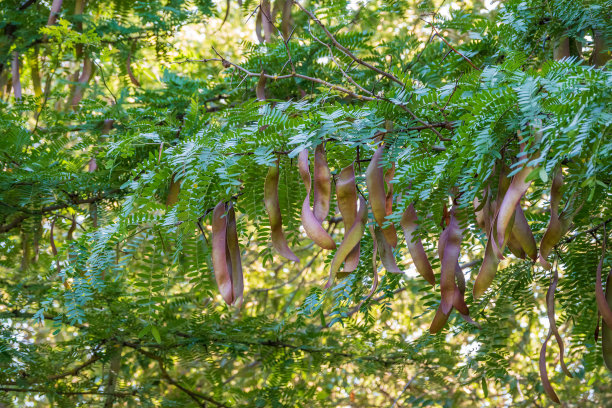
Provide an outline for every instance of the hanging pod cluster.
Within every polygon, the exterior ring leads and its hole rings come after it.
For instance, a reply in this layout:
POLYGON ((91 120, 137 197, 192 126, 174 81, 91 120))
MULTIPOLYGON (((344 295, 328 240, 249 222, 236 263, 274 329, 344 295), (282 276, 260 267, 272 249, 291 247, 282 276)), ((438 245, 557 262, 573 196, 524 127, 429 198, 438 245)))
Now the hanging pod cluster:
POLYGON ((240 308, 243 301, 243 292, 244 288, 243 277, 243 273, 236 224, 235 212, 232 203, 226 204, 223 200, 217 204, 213 210, 212 229, 212 260, 216 281, 220 292, 225 302, 229 305, 235 305, 240 308))

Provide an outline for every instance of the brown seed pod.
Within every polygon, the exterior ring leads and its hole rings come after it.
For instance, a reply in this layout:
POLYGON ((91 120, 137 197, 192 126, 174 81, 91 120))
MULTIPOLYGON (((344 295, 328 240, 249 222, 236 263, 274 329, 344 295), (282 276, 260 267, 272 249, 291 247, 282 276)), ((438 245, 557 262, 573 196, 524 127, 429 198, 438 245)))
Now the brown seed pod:
POLYGON ((241 260, 240 249, 238 239, 235 212, 233 204, 230 202, 228 206, 227 219, 227 228, 226 232, 227 246, 227 256, 231 263, 231 279, 233 299, 233 304, 239 308, 242 306, 243 300, 244 285, 243 270, 241 260))
MULTIPOLYGON (((547 336, 541 347, 539 359, 539 367, 540 375, 543 387, 546 393, 554 402, 559 404, 560 401, 552 386, 548 377, 546 366, 546 356, 547 344, 556 329, 556 325, 553 325, 554 321, 554 293, 558 280, 558 275, 556 269, 553 275, 553 278, 546 295, 548 317, 550 323, 552 314, 552 319, 547 336)), ((559 342, 560 348, 562 366, 567 375, 571 376, 567 370, 563 361, 563 343, 559 342)))
POLYGON ((448 313, 444 313, 442 309, 442 304, 440 304, 436 311, 434 318, 430 326, 429 331, 431 334, 435 334, 439 332, 443 328, 447 321, 450 314, 450 309, 448 313))
MULTIPOLYGON (((336 188, 337 204, 343 220, 346 236, 354 224, 357 217, 357 191, 355 182, 354 165, 352 164, 342 170, 339 175, 336 184, 336 188)), ((343 272, 348 273, 354 271, 357 267, 359 263, 360 249, 360 244, 358 243, 346 257, 343 272)), ((367 216, 367 208, 366 210, 366 218, 367 216)))
POLYGON ((256 88, 256 95, 257 99, 261 101, 265 101, 266 99, 266 89, 265 91, 266 79, 265 72, 263 69, 260 74, 258 82, 256 88))
MULTIPOLYGON (((511 233, 514 241, 520 244, 520 246, 526 255, 534 261, 537 260, 537 246, 532 232, 519 202, 515 209, 514 221, 511 233)), ((510 241, 507 245, 510 246, 510 241)))
POLYGON ((299 258, 293 253, 289 247, 282 228, 282 216, 280 208, 278 194, 279 172, 279 164, 277 160, 275 167, 270 165, 264 185, 264 204, 269 217, 271 232, 271 241, 273 246, 280 255, 294 262, 299 262, 299 258))
POLYGON ((453 207, 450 213, 450 221, 448 227, 441 233, 439 244, 439 252, 441 260, 441 275, 440 279, 441 303, 440 305, 443 313, 449 314, 454 302, 456 284, 455 281, 455 270, 458 265, 461 244, 462 232, 458 222, 455 216, 455 211, 453 207))
POLYGON ((215 276, 219 290, 225 302, 230 306, 234 301, 231 277, 231 261, 228 268, 228 262, 230 259, 227 255, 227 217, 225 217, 226 207, 225 201, 221 201, 215 207, 213 211, 212 226, 212 260, 215 276))
POLYGON ((435 277, 432 268, 420 239, 413 235, 418 227, 418 217, 412 203, 404 210, 400 224, 403 230, 406 243, 414 264, 417 270, 431 285, 435 285, 435 277))
MULTIPOLYGON (((602 321, 602 349, 604 362, 609 371, 612 372, 612 326, 605 321, 602 321)), ((606 286, 606 297, 608 309, 612 308, 612 269, 608 274, 606 286)))
POLYGON ((316 219, 323 223, 329 213, 331 197, 331 174, 325 155, 323 144, 319 144, 315 149, 314 159, 313 190, 313 212, 316 219))
POLYGON ((336 249, 336 244, 333 239, 329 234, 322 226, 320 221, 315 216, 310 206, 311 179, 308 162, 308 150, 303 150, 298 157, 298 169, 306 188, 307 194, 302 205, 301 220, 307 235, 320 247, 326 249, 336 249))
POLYGON ((328 282, 326 288, 330 287, 333 282, 333 277, 340 269, 341 264, 345 261, 351 252, 359 243, 363 235, 367 221, 367 205, 365 199, 360 194, 359 199, 359 207, 357 217, 352 226, 345 236, 342 242, 336 252, 330 266, 330 273, 328 282))
POLYGON ((547 292, 546 298, 547 308, 547 315, 549 323, 549 330, 551 331, 555 338, 559 347, 560 354, 559 356, 560 362, 562 369, 567 376, 571 378, 573 377, 566 365, 564 359, 564 345, 556 324, 555 313, 555 308, 554 295, 558 281, 558 273, 556 269, 553 275, 553 279, 551 283, 547 292))
POLYGON ((403 271, 397 266, 393 252, 393 249, 386 240, 383 232, 380 227, 375 226, 375 237, 377 241, 378 249, 381 261, 387 272, 392 273, 403 273, 403 271))
POLYGON ((381 160, 384 148, 381 145, 374 154, 368 166, 366 173, 366 182, 369 194, 369 199, 372 212, 377 223, 382 229, 383 236, 389 245, 393 247, 397 246, 397 234, 393 224, 383 227, 386 221, 387 211, 387 195, 384 186, 384 173, 380 165, 381 160))

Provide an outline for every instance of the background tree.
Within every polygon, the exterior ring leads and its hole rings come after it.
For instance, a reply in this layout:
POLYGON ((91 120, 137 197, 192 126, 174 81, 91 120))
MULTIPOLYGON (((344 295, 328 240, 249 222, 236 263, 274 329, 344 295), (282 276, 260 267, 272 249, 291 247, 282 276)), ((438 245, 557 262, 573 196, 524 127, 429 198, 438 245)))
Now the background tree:
POLYGON ((612 216, 611 76, 609 68, 612 3, 604 0, 462 1, 150 1, 4 0, 0 9, 0 166, 0 406, 211 406, 548 406, 559 400, 570 406, 605 406, 611 399, 612 332, 609 317, 612 258, 606 248, 612 216), (305 202, 308 178, 312 178, 312 201, 305 202), (238 257, 244 274, 244 291, 240 291, 238 257), (356 236, 360 248, 347 244, 348 236, 356 236))

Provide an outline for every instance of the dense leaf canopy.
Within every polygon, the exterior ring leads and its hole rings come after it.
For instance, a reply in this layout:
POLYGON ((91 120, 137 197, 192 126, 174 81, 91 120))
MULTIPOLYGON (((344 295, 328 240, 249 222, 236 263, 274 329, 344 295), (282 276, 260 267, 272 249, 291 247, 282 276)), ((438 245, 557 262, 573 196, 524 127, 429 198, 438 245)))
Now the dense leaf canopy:
POLYGON ((398 407, 549 406, 559 401, 575 407, 602 407, 612 402, 612 301, 611 254, 606 249, 612 217, 612 77, 608 61, 612 42, 612 2, 608 0, 441 0, 185 1, 1 0, 0 17, 0 406, 207 407, 398 407))

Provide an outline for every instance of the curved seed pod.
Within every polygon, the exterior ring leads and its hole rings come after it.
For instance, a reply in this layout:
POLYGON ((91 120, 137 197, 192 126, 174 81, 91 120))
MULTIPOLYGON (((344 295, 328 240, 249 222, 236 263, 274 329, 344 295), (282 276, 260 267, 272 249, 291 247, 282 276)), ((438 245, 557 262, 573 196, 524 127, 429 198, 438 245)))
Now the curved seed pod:
POLYGON ((436 312, 436 313, 432 322, 429 329, 430 334, 435 334, 439 332, 443 328, 447 321, 450 314, 450 310, 447 314, 442 311, 442 306, 441 303, 436 312))
POLYGON ((415 266, 417 270, 430 284, 435 285, 435 277, 430 263, 421 241, 421 240, 414 236, 414 233, 419 225, 417 224, 418 218, 416 212, 412 203, 405 209, 400 224, 403 230, 407 246, 415 266))
POLYGON ((454 302, 456 282, 455 281, 455 269, 458 263, 458 259, 460 254, 460 250, 462 234, 458 221, 455 216, 454 208, 450 213, 450 221, 448 226, 440 236, 439 251, 442 251, 441 262, 441 267, 440 288, 442 300, 440 306, 444 314, 449 314, 454 302))
MULTIPOLYGON (((355 181, 354 165, 352 164, 342 170, 339 175, 336 184, 336 188, 337 204, 341 214, 344 223, 344 227, 347 235, 349 230, 354 224, 357 212, 357 193, 355 181)), ((360 245, 358 242, 346 258, 343 272, 348 273, 354 271, 357 267, 359 263, 360 249, 360 245)), ((367 217, 367 209, 366 214, 367 217)))
POLYGON ((340 269, 341 264, 342 264, 351 252, 359 243, 363 235, 367 221, 367 204, 364 198, 360 194, 359 199, 359 207, 357 215, 357 218, 339 246, 330 265, 330 273, 328 282, 326 288, 330 287, 333 282, 333 277, 340 269))
POLYGON ((562 369, 567 376, 571 378, 573 377, 566 365, 564 359, 564 346, 563 342, 556 325, 555 312, 555 308, 554 295, 558 281, 558 273, 556 269, 553 275, 553 279, 549 287, 546 295, 547 311, 547 315, 549 322, 549 331, 554 335, 556 340, 559 347, 560 355, 560 362, 562 369))
MULTIPOLYGON (((506 236, 506 228, 512 228, 511 222, 515 215, 516 208, 524 194, 530 186, 531 182, 526 180, 529 175, 534 169, 532 166, 525 165, 519 172, 514 175, 508 188, 504 195, 500 205, 499 204, 496 224, 497 232, 496 237, 498 247, 503 247, 506 236)), ((524 151, 524 144, 521 144, 521 152, 524 151)))
POLYGON ((233 293, 231 277, 231 269, 228 269, 228 260, 230 259, 227 255, 226 247, 227 225, 227 219, 225 216, 226 204, 222 201, 215 206, 213 211, 212 226, 212 260, 215 276, 219 290, 225 302, 230 306, 233 302, 233 293))
POLYGON ((323 144, 319 144, 315 149, 314 159, 313 190, 313 212, 316 218, 321 222, 326 218, 329 213, 331 197, 331 174, 325 155, 323 144))
POLYGON ((547 259, 553 248, 559 241, 561 239, 565 232, 559 216, 559 207, 562 196, 563 178, 561 168, 557 168, 552 182, 550 196, 550 208, 551 216, 549 224, 540 244, 540 251, 539 260, 543 267, 547 269, 551 269, 551 266, 547 259))
MULTIPOLYGON (((515 215, 512 230, 512 236, 520 245, 525 254, 534 261, 536 260, 538 255, 536 242, 519 202, 515 210, 515 215)), ((508 245, 510 248, 510 241, 508 245)))
POLYGON ((383 234, 383 232, 379 227, 375 227, 375 236, 377 241, 379 253, 381 261, 387 272, 392 273, 404 273, 399 268, 396 263, 393 252, 392 248, 386 240, 383 234))
MULTIPOLYGON (((597 303, 598 309, 601 315, 604 322, 608 327, 612 327, 612 311, 610 305, 604 292, 602 286, 602 274, 603 264, 605 256, 606 250, 606 230, 604 225, 603 235, 604 239, 602 247, 602 253, 597 269, 596 276, 596 280, 595 295, 597 303)), ((609 292, 612 290, 608 285, 606 289, 609 297, 609 292)))
POLYGON ((384 175, 385 185, 386 183, 387 190, 385 198, 385 209, 386 215, 392 214, 393 194, 393 185, 391 182, 394 176, 395 170, 395 163, 393 163, 391 168, 386 171, 384 175))
POLYGON ((243 302, 244 282, 242 265, 236 225, 235 211, 232 202, 229 203, 227 217, 227 228, 226 232, 227 246, 228 251, 227 255, 231 262, 232 267, 231 272, 231 278, 233 298, 233 304, 240 308, 243 302))
POLYGON ((259 79, 256 88, 256 95, 257 99, 261 101, 265 101, 266 99, 266 93, 265 89, 266 81, 265 71, 262 70, 259 76, 259 79))
POLYGON ((319 247, 326 249, 336 249, 336 244, 332 238, 317 219, 310 207, 310 198, 311 182, 310 173, 308 165, 308 150, 303 150, 298 157, 298 168, 305 185, 307 192, 305 199, 302 205, 301 216, 302 223, 307 234, 319 247))
POLYGON ((174 206, 178 201, 178 196, 180 192, 180 186, 181 184, 179 180, 176 180, 176 174, 173 174, 167 197, 166 198, 166 206, 169 207, 174 206))
POLYGON ((553 388, 548 377, 546 366, 546 354, 547 344, 552 335, 551 331, 549 330, 548 334, 542 346, 540 351, 539 362, 539 370, 542 383, 545 392, 555 403, 560 404, 560 401, 553 388))
POLYGON ((516 236, 515 232, 513 227, 510 235, 508 239, 507 246, 515 257, 522 259, 525 259, 526 255, 523 249, 519 240, 516 236))
POLYGON ((380 162, 383 152, 383 146, 380 146, 374 154, 368 166, 366 173, 366 184, 368 189, 370 205, 375 219, 377 223, 383 230, 383 234, 387 243, 393 247, 397 246, 397 236, 395 228, 393 224, 383 228, 383 224, 385 223, 387 214, 386 209, 387 208, 383 169, 380 166, 380 162))
POLYGON ((299 262, 299 258, 293 253, 289 247, 282 228, 282 216, 280 208, 278 194, 279 173, 278 160, 275 166, 270 166, 266 178, 264 185, 264 205, 269 218, 271 231, 271 241, 273 246, 279 254, 287 259, 295 262, 299 262))
MULTIPOLYGON (((608 324, 604 321, 602 323, 602 346, 603 356, 604 362, 609 371, 612 372, 612 325, 608 324)), ((607 279, 606 290, 606 297, 608 308, 612 307, 612 269, 608 275, 607 279)))
POLYGON ((482 296, 491 284, 494 278, 500 261, 493 249, 493 243, 492 234, 490 232, 485 251, 485 255, 473 287, 473 296, 475 300, 482 296))

